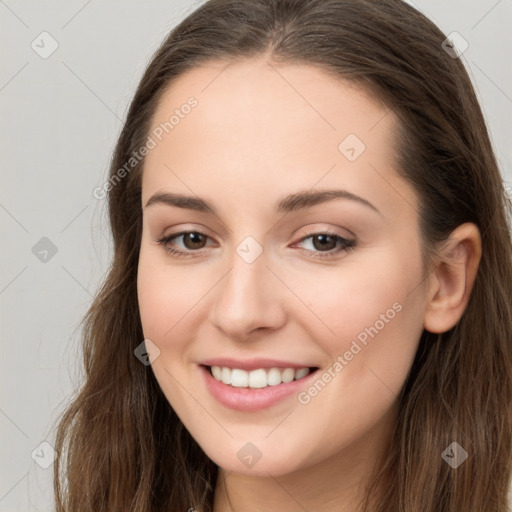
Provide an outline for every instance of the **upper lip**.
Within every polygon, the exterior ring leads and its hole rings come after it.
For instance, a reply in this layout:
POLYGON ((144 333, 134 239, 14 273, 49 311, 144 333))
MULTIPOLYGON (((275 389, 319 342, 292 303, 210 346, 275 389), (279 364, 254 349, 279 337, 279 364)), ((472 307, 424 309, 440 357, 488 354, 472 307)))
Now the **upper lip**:
POLYGON ((306 368, 317 368, 313 365, 280 360, 264 358, 258 358, 243 360, 238 360, 231 358, 213 358, 211 359, 205 360, 200 363, 205 366, 215 366, 240 369, 248 371, 264 368, 264 369, 277 368, 291 368, 295 369, 306 368))

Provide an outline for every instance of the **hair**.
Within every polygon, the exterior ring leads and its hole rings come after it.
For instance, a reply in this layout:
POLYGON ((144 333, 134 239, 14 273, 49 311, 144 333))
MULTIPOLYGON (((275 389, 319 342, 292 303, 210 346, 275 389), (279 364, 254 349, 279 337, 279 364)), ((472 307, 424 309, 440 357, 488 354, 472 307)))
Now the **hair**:
MULTIPOLYGON (((468 305, 456 326, 441 335, 424 331, 412 366, 400 394, 398 418, 390 443, 372 478, 360 507, 371 512, 507 512, 507 489, 512 468, 512 240, 507 212, 510 207, 480 106, 463 63, 443 50, 444 34, 429 19, 401 0, 209 0, 201 5, 172 30, 151 59, 135 93, 111 160, 110 178, 145 144, 159 99, 180 75, 201 65, 216 61, 235 62, 268 55, 272 62, 318 66, 331 76, 352 82, 379 98, 398 118, 397 172, 414 187, 420 201, 420 226, 425 252, 430 256, 458 225, 469 221, 476 224, 481 232, 482 256, 468 305), (440 455, 454 441, 469 453, 467 460, 455 470, 440 455)), ((108 208, 114 248, 112 265, 83 321, 83 359, 86 378, 59 420, 55 443, 54 486, 57 512, 177 511, 191 508, 211 512, 218 469, 187 431, 162 392, 151 369, 134 357, 134 350, 143 340, 136 285, 142 226, 141 185, 144 158, 108 191, 108 208)))

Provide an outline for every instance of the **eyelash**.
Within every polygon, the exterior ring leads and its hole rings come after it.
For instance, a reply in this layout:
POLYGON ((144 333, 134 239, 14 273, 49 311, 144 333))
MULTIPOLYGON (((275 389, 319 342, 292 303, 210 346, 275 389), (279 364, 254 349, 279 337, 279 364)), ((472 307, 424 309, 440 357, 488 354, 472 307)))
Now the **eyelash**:
MULTIPOLYGON (((327 231, 323 231, 319 232, 313 232, 308 234, 299 240, 299 243, 319 235, 326 235, 335 238, 337 242, 340 242, 340 247, 326 251, 314 251, 306 249, 303 249, 303 251, 315 258, 329 258, 334 256, 343 251, 348 252, 355 249, 356 245, 357 245, 355 240, 346 239, 334 233, 327 231)), ((182 232, 163 237, 157 240, 158 243, 163 246, 166 253, 170 254, 177 257, 190 257, 195 252, 199 252, 203 249, 183 251, 175 249, 169 246, 169 244, 172 240, 181 236, 193 233, 201 235, 210 238, 206 234, 199 231, 184 231, 182 232)))

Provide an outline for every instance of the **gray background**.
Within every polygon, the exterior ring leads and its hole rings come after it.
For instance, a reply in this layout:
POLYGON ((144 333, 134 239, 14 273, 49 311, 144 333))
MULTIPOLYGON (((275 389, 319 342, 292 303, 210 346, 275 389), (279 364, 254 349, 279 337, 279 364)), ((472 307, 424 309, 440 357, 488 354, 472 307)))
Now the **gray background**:
MULTIPOLYGON (((108 266, 111 253, 104 201, 95 199, 91 192, 105 180, 110 156, 131 98, 147 62, 168 31, 202 2, 185 0, 134 2, 115 0, 22 1, 0 0, 0 34, 3 49, 0 88, 2 168, 0 215, 2 246, 0 284, 1 323, 0 398, 0 512, 53 510, 51 448, 41 442, 54 440, 51 428, 82 375, 79 347, 79 324, 108 266), (45 60, 39 54, 51 49, 51 38, 39 35, 46 30, 58 44, 57 50, 45 60), (53 253, 44 237, 50 240, 57 252, 53 253), (38 53, 30 46, 34 40, 38 53)), ((512 191, 512 0, 416 0, 412 2, 447 33, 459 32, 470 45, 463 57, 479 94, 503 173, 512 191)))

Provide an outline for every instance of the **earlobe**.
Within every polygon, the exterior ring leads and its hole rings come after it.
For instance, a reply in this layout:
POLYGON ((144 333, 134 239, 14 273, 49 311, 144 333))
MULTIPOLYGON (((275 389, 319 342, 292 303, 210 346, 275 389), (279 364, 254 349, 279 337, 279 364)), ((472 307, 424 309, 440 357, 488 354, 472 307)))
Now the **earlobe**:
POLYGON ((472 223, 466 223, 457 227, 440 250, 434 269, 429 279, 429 285, 425 312, 424 327, 428 332, 439 333, 445 332, 455 326, 460 319, 468 303, 475 280, 481 256, 481 239, 478 227, 472 223))

